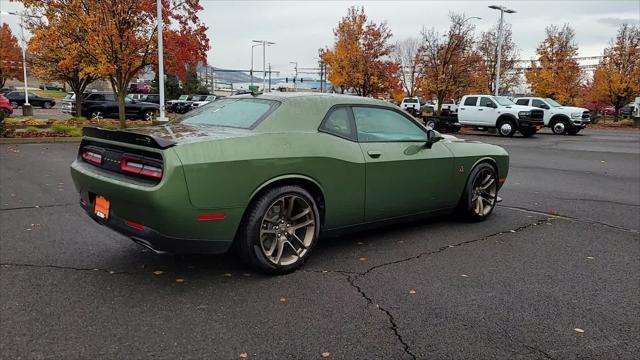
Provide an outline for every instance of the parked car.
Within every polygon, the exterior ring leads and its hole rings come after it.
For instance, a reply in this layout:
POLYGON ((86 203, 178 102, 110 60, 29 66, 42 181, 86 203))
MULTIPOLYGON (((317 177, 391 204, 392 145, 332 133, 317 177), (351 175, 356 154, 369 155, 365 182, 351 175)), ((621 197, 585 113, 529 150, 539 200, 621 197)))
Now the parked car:
POLYGON ((496 128, 499 135, 508 137, 513 136, 517 130, 525 137, 531 137, 544 126, 543 120, 544 114, 543 110, 527 106, 517 105, 507 98, 502 96, 480 95, 466 95, 461 99, 461 104, 458 109, 458 122, 464 126, 469 126, 486 129, 489 128, 496 128))
POLYGON ((507 178, 509 157, 504 148, 475 141, 467 141, 426 129, 397 106, 375 99, 343 95, 279 93, 233 96, 213 102, 186 115, 181 121, 162 126, 113 131, 86 126, 77 157, 70 168, 83 210, 97 222, 129 237, 135 242, 158 252, 191 253, 221 253, 233 247, 248 264, 266 273, 285 273, 295 270, 310 256, 320 234, 402 220, 452 213, 456 210, 470 221, 481 221, 490 216, 498 200, 498 192, 507 178))
MULTIPOLYGON (((106 117, 117 118, 119 115, 118 103, 113 93, 107 92, 91 92, 84 95, 81 103, 82 109, 82 116, 96 120, 98 120, 106 117)), ((155 117, 156 113, 159 109, 159 105, 152 103, 136 101, 127 97, 125 100, 125 117, 131 119, 138 119, 151 120, 155 117)), ((75 101, 72 105, 72 115, 75 115, 75 101)))
POLYGON ((197 95, 192 98, 191 107, 194 108, 200 107, 209 103, 213 101, 217 98, 215 95, 197 95))
POLYGON ((63 86, 62 86, 55 84, 43 84, 38 87, 42 90, 47 90, 62 91, 64 90, 63 86))
MULTIPOLYGON (((39 96, 30 92, 28 94, 29 104, 34 107, 41 107, 47 109, 52 108, 56 103, 53 98, 39 96)), ((11 105, 14 109, 22 106, 25 102, 25 95, 23 91, 12 91, 4 95, 10 101, 11 105)))
POLYGON ((10 102, 5 96, 0 94, 0 121, 1 121, 10 116, 13 112, 13 108, 10 103, 10 102))
POLYGON ((581 130, 585 128, 591 121, 589 109, 562 105, 550 98, 530 97, 521 97, 513 99, 517 105, 530 106, 544 110, 544 115, 543 119, 545 127, 551 128, 554 134, 562 135, 567 133, 571 135, 575 135, 581 130))
POLYGON ((139 93, 137 94, 129 94, 128 96, 129 98, 137 101, 148 102, 159 104, 159 94, 151 94, 139 93))
MULTIPOLYGON (((614 107, 610 106, 609 106, 602 109, 601 112, 602 115, 610 116, 614 116, 616 115, 616 111, 614 107)), ((620 115, 620 111, 618 111, 617 114, 620 115)))
POLYGON ((168 112, 172 112, 176 113, 183 114, 191 110, 191 105, 193 98, 198 95, 181 95, 178 99, 174 100, 167 101, 165 106, 168 112))
POLYGON ((400 105, 401 108, 406 111, 410 113, 418 113, 421 107, 420 99, 417 97, 405 97, 402 101, 400 105))

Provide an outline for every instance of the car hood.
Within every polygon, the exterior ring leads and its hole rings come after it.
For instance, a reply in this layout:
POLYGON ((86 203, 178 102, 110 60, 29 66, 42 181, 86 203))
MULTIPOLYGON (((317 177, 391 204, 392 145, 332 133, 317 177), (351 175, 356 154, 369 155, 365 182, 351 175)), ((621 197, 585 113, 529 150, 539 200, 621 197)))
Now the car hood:
POLYGON ((145 135, 172 141, 178 144, 207 140, 224 139, 238 137, 251 136, 256 133, 250 130, 226 127, 201 125, 195 125, 180 123, 174 123, 165 125, 139 128, 128 129, 129 132, 145 135))

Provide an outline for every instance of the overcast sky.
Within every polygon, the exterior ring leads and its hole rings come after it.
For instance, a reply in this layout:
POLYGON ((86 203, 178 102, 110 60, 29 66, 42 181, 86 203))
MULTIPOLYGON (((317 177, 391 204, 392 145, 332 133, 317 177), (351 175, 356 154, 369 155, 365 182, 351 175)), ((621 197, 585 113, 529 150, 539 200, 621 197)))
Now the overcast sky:
MULTIPOLYGON (((516 10, 516 14, 505 14, 506 21, 512 24, 514 40, 520 50, 521 58, 528 59, 535 55, 535 48, 543 40, 545 27, 551 24, 568 24, 575 29, 580 56, 599 56, 615 35, 617 27, 622 22, 640 24, 640 0, 618 1, 389 1, 233 1, 201 0, 204 10, 199 16, 209 28, 208 33, 212 47, 209 53, 209 63, 217 67, 249 69, 251 59, 251 40, 263 40, 277 42, 267 52, 267 62, 271 62, 274 69, 281 70, 281 76, 288 76, 294 67, 288 62, 297 61, 300 67, 313 67, 317 65, 317 50, 322 47, 331 46, 334 40, 333 30, 350 6, 364 6, 367 17, 376 22, 386 21, 394 36, 393 41, 409 37, 419 36, 423 27, 445 31, 448 27, 448 12, 455 12, 481 17, 481 20, 472 20, 476 25, 478 33, 488 29, 498 21, 499 12, 488 8, 492 4, 503 5, 516 10)), ((0 0, 1 10, 14 11, 22 9, 20 4, 6 0, 0 0)), ((1 22, 8 22, 15 33, 19 32, 18 19, 12 16, 1 17, 1 22)), ((255 67, 259 69, 262 65, 262 53, 256 48, 255 67)))

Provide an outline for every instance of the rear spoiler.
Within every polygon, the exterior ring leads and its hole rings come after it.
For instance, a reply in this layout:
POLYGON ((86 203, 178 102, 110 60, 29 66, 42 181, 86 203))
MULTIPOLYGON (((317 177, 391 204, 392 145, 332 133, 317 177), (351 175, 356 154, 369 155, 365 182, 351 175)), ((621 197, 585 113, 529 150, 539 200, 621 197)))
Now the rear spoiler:
POLYGON ((96 127, 84 127, 82 132, 83 136, 108 140, 138 145, 159 149, 165 149, 174 146, 177 142, 153 136, 118 130, 112 130, 96 127))

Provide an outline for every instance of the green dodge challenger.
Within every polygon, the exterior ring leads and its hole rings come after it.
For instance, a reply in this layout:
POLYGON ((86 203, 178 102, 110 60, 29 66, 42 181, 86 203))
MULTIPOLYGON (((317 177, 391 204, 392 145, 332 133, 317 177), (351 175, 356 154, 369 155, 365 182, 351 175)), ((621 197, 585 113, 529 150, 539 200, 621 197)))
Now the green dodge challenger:
POLYGON ((426 129, 395 105, 373 99, 342 95, 290 93, 233 96, 218 100, 191 112, 180 121, 163 126, 117 131, 86 127, 77 158, 71 166, 71 174, 80 196, 80 204, 94 220, 157 252, 188 253, 222 253, 233 247, 248 264, 266 273, 286 273, 299 267, 310 255, 320 234, 453 212, 473 221, 483 220, 490 215, 498 199, 497 195, 507 176, 509 158, 507 152, 498 146, 462 140, 426 129))

